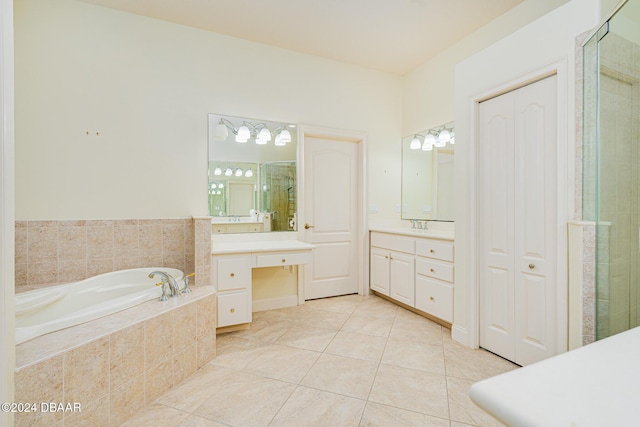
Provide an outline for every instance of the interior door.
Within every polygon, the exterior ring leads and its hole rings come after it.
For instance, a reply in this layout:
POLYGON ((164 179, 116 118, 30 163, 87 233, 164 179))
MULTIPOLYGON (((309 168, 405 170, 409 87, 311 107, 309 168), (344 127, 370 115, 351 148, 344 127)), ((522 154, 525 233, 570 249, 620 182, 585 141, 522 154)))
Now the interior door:
POLYGON ((481 346, 521 365, 529 364, 557 354, 557 252, 557 77, 552 76, 482 103, 479 110, 480 137, 479 180, 480 342, 481 346))
POLYGON ((304 136, 304 221, 303 230, 304 240, 316 246, 312 253, 312 262, 305 267, 305 299, 311 299, 357 293, 359 282, 359 248, 357 242, 359 202, 359 159, 357 142, 304 136))

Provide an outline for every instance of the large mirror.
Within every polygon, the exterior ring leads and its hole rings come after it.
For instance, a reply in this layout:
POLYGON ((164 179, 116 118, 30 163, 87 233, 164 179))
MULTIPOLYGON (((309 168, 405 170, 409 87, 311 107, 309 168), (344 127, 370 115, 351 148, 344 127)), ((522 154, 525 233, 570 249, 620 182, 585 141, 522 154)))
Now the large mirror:
POLYGON ((402 141, 402 219, 435 220, 452 221, 454 216, 453 209, 454 190, 453 173, 455 138, 454 122, 450 123, 405 137, 402 141))
POLYGON ((213 228, 218 232, 295 231, 297 227, 297 176, 296 169, 297 147, 297 133, 295 124, 273 122, 264 120, 209 114, 208 119, 208 166, 209 186, 208 205, 213 224, 220 224, 213 228))

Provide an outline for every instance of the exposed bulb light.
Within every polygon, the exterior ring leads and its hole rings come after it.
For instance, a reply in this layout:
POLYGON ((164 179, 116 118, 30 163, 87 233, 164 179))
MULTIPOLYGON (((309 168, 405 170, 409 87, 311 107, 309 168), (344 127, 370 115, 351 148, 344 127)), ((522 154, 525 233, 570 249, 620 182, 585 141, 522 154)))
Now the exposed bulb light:
POLYGON ((432 133, 428 133, 425 137, 424 142, 422 148, 422 150, 427 151, 431 151, 436 141, 435 137, 432 133))
MULTIPOLYGON (((290 130, 284 129, 280 132, 281 141, 283 144, 281 145, 284 145, 289 142, 291 142, 292 137, 289 131, 290 130)), ((294 125, 289 125, 292 126, 294 125)))
POLYGON ((244 175, 249 178, 253 176, 253 174, 252 169, 247 169, 244 175))
POLYGON ((214 171, 214 175, 218 176, 222 174, 222 170, 221 170, 220 166, 217 166, 214 171))
POLYGON ((224 123, 222 117, 219 122, 216 126, 214 130, 214 138, 219 141, 223 141, 227 139, 228 135, 228 129, 226 125, 224 123))
POLYGON ((229 167, 227 167, 224 173, 225 176, 231 176, 233 174, 233 170, 229 167))
POLYGON ((410 144, 409 148, 412 150, 420 149, 421 147, 421 143, 417 135, 415 135, 411 141, 410 144))
POLYGON ((238 177, 242 176, 243 174, 243 172, 241 168, 237 168, 235 171, 235 176, 238 177))
POLYGON ((265 143, 271 140, 273 138, 272 137, 271 133, 268 128, 265 127, 261 129, 258 135, 258 136, 260 139, 265 141, 265 143))
POLYGON ((450 132, 448 130, 444 129, 440 132, 437 141, 435 144, 436 147, 442 147, 446 146, 447 142, 449 142, 451 138, 450 132))
POLYGON ((246 143, 251 136, 251 133, 249 129, 246 125, 242 125, 238 130, 235 138, 236 142, 245 143, 246 143))

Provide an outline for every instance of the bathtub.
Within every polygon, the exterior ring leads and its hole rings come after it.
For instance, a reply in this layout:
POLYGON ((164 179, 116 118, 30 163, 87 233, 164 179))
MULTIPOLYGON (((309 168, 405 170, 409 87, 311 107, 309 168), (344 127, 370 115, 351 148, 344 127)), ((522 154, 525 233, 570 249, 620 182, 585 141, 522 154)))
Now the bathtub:
POLYGON ((159 275, 149 279, 149 273, 157 270, 165 272, 174 277, 182 288, 184 275, 181 270, 170 268, 160 267, 156 268, 141 268, 117 271, 103 274, 80 281, 16 294, 15 317, 16 332, 15 337, 16 345, 42 335, 99 318, 134 306, 161 296, 162 291, 160 286, 155 286, 161 279, 159 275))

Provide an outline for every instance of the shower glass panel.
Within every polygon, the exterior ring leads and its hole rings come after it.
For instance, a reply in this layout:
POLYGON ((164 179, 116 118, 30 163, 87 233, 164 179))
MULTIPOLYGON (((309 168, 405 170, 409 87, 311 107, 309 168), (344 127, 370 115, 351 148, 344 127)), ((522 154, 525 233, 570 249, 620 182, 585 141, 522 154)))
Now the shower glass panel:
POLYGON ((583 219, 596 221, 596 339, 601 339, 640 325, 638 310, 640 303, 639 247, 640 225, 639 217, 640 191, 639 172, 640 118, 640 21, 640 0, 630 0, 584 45, 584 129, 583 152, 583 219))
POLYGON ((260 172, 261 182, 261 200, 262 212, 271 214, 271 231, 291 231, 296 229, 295 225, 297 220, 296 215, 296 163, 284 161, 262 163, 260 172))

